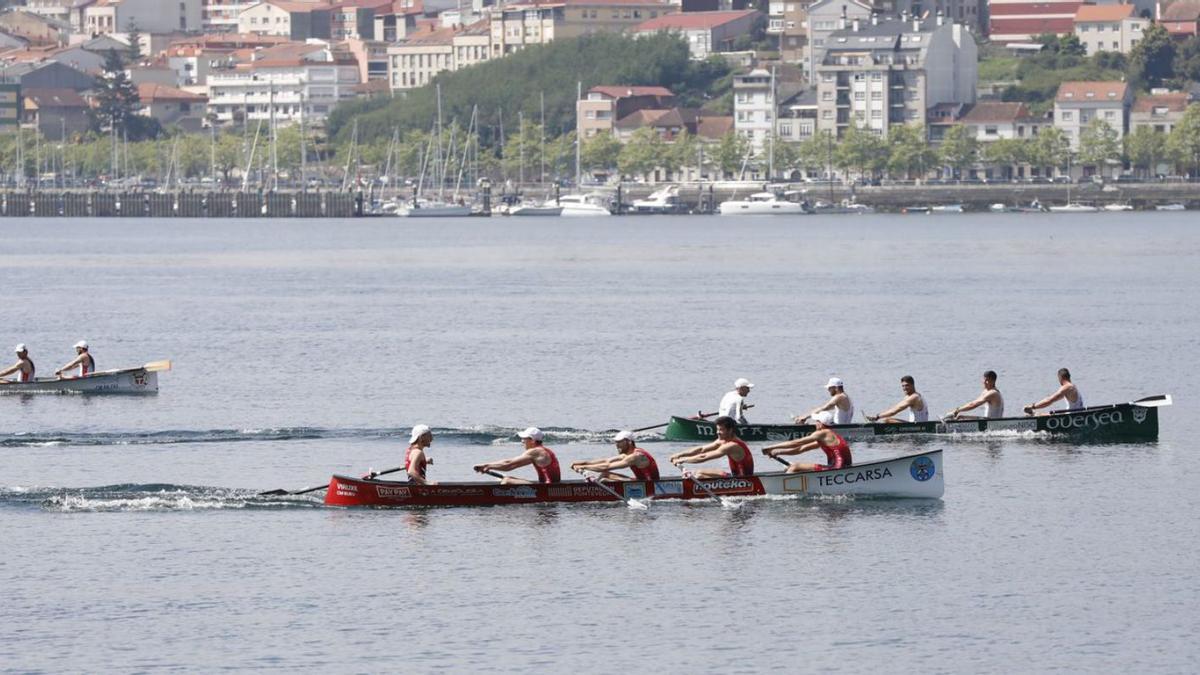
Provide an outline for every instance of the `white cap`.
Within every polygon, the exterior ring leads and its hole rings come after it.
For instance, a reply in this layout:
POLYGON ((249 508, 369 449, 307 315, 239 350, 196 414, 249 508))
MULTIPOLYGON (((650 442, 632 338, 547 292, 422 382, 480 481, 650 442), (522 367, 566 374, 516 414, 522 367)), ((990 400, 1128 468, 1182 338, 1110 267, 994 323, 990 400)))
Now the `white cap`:
POLYGON ((518 433, 518 437, 523 439, 527 438, 539 441, 543 440, 544 436, 543 432, 538 427, 529 427, 518 433))
POLYGON ((734 383, 734 387, 735 389, 743 387, 752 388, 756 385, 751 383, 748 379, 744 378, 738 378, 734 383))
POLYGON ((422 436, 431 432, 430 427, 424 424, 417 424, 412 429, 410 437, 410 444, 414 443, 422 436))
POLYGON ((828 426, 833 424, 834 417, 831 411, 820 411, 811 417, 812 420, 828 426))
POLYGON ((26 352, 27 350, 25 344, 22 343, 15 346, 15 353, 19 353, 26 352))
POLYGON ((837 387, 844 387, 844 383, 842 379, 835 377, 831 377, 826 384, 826 388, 837 387))
POLYGON ((635 440, 633 432, 628 430, 623 430, 615 434, 612 439, 614 443, 626 440, 632 441, 635 440))
POLYGON ((88 345, 86 341, 87 340, 80 340, 73 346, 76 348, 88 349, 88 345))

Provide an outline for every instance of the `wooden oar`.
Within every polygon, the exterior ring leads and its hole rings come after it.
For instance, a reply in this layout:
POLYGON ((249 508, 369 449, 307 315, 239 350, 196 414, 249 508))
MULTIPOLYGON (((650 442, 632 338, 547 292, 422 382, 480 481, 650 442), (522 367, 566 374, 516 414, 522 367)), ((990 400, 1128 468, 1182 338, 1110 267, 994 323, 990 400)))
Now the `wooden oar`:
MULTIPOLYGON (((646 431, 660 428, 668 426, 670 422, 630 430, 636 432, 646 431)), ((718 412, 711 412, 707 413, 699 413, 694 419, 706 419, 720 413, 718 412)), ((752 404, 744 407, 744 409, 750 409, 755 406, 752 404)))
POLYGON ((588 482, 599 487, 607 492, 617 499, 624 502, 630 508, 644 510, 649 507, 641 501, 626 497, 607 486, 602 483, 598 476, 588 476, 583 469, 572 469, 584 477, 588 482))
POLYGON ((723 507, 734 508, 740 507, 740 503, 733 502, 717 495, 707 486, 700 482, 691 471, 683 471, 683 478, 690 480, 698 487, 705 492, 715 501, 723 507))
POLYGON ((169 360, 161 360, 147 363, 141 368, 147 372, 170 371, 172 368, 172 362, 169 360))
POLYGON ((774 459, 784 465, 790 468, 791 463, 778 456, 771 455, 772 459, 774 459))
POLYGON ((1140 407, 1160 407, 1172 405, 1172 397, 1169 395, 1157 395, 1143 398, 1130 403, 1140 407))
POLYGON ((507 478, 507 476, 496 471, 492 470, 486 470, 477 472, 482 473, 501 479, 507 478))
MULTIPOLYGON (((271 496, 294 495, 300 495, 309 493, 328 488, 328 483, 295 491, 291 491, 284 489, 280 489, 264 492, 260 492, 255 496, 271 496)), ((402 466, 371 474, 372 478, 376 476, 385 475, 404 470, 402 466)))

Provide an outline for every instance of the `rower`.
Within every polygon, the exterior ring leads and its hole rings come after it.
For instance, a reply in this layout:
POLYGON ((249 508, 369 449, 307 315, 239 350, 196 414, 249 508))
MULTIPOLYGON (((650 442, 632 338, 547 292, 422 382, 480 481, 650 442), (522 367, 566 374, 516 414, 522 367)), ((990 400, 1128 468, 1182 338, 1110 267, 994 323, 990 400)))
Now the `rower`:
MULTIPOLYGON (((538 483, 556 483, 561 481, 560 467, 556 456, 552 450, 543 445, 544 433, 536 427, 529 427, 518 433, 518 437, 522 440, 525 450, 522 454, 510 459, 475 465, 474 470, 481 473, 492 471, 507 471, 532 464, 538 476, 538 483)), ((533 481, 507 476, 502 479, 502 484, 527 484, 533 481)))
POLYGON ((737 436, 736 422, 731 417, 721 416, 715 420, 718 439, 708 444, 698 446, 676 453, 670 457, 671 463, 677 466, 684 464, 697 464, 725 456, 730 467, 728 472, 717 469, 700 469, 694 472, 695 478, 718 478, 734 476, 741 477, 751 476, 754 472, 753 457, 747 444, 737 436))
POLYGON ((85 340, 81 340, 74 345, 76 353, 76 358, 59 369, 55 373, 56 376, 61 378, 64 372, 77 367, 79 368, 77 377, 84 377, 95 372, 95 364, 94 359, 90 354, 88 345, 85 340))
POLYGON ((928 421, 928 410, 922 395, 916 391, 914 378, 908 374, 900 378, 901 386, 904 397, 897 404, 875 416, 865 416, 869 422, 897 423, 908 422, 912 423, 928 421), (910 412, 906 421, 894 417, 906 409, 910 412))
POLYGON ((980 396, 970 402, 955 408, 948 416, 957 419, 991 419, 1004 417, 1004 402, 1001 394, 996 387, 997 375, 994 371, 988 370, 983 375, 983 389, 980 396), (984 405, 984 412, 983 416, 971 415, 961 416, 961 412, 975 409, 984 405))
POLYGON ((732 418, 738 424, 744 425, 748 423, 745 416, 746 403, 745 399, 754 385, 745 378, 738 378, 734 383, 734 389, 726 393, 721 400, 718 410, 718 415, 732 418))
MULTIPOLYGON (((409 446, 406 451, 404 469, 408 477, 408 482, 423 485, 436 485, 436 482, 427 479, 426 473, 427 465, 432 464, 432 459, 427 457, 425 450, 431 446, 433 439, 433 435, 429 426, 422 424, 417 424, 411 430, 409 446)), ((364 478, 370 479, 377 475, 372 472, 364 478)))
POLYGON ((0 372, 0 383, 12 383, 12 380, 5 379, 6 375, 16 374, 16 382, 21 383, 33 381, 35 376, 35 365, 29 357, 25 344, 17 344, 14 349, 18 360, 16 364, 0 372))
POLYGON ((1048 407, 1058 400, 1064 400, 1067 408, 1053 412, 1064 412, 1082 409, 1085 405, 1081 394, 1071 380, 1071 376, 1068 368, 1059 368, 1057 375, 1060 386, 1057 391, 1041 400, 1027 406, 1023 409, 1027 415, 1033 415, 1037 409, 1048 407))
POLYGON ((821 471, 841 469, 852 466, 851 452, 848 442, 829 427, 833 419, 833 414, 829 411, 821 411, 812 417, 812 421, 816 428, 814 432, 802 438, 787 441, 764 447, 762 452, 771 457, 799 454, 819 448, 826 454, 828 464, 791 463, 786 470, 787 474, 805 471, 821 471))
POLYGON ((647 451, 637 447, 634 435, 631 431, 623 430, 614 435, 613 439, 619 454, 609 458, 576 462, 572 464, 572 469, 578 471, 597 471, 605 480, 627 481, 631 480, 648 481, 659 481, 659 471, 655 460, 647 451), (628 468, 633 474, 632 478, 624 474, 616 473, 614 470, 628 468))
POLYGON ((830 399, 824 404, 814 409, 804 417, 796 417, 795 421, 801 424, 813 417, 819 412, 828 411, 833 415, 831 424, 840 425, 851 424, 854 416, 854 407, 850 398, 845 392, 843 379, 832 377, 827 383, 826 388, 830 395, 830 399))

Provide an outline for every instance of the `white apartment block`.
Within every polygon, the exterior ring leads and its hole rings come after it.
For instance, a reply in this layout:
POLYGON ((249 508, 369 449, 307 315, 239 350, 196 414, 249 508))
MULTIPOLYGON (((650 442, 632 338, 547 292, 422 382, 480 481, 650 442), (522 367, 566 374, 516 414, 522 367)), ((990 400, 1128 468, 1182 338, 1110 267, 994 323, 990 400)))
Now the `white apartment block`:
POLYGON ((202 13, 201 0, 99 0, 84 7, 82 11, 83 32, 92 35, 116 33, 126 33, 134 25, 140 33, 164 33, 198 31, 202 29, 202 13))
POLYGON ((250 121, 275 119, 277 124, 297 123, 303 118, 307 124, 320 123, 339 101, 355 98, 355 86, 360 82, 358 65, 355 61, 339 57, 326 45, 288 45, 260 50, 253 61, 241 64, 230 70, 208 73, 209 113, 214 115, 219 123, 228 123, 243 117, 250 121))
POLYGON ((737 133, 749 141, 755 156, 762 154, 774 127, 776 115, 776 90, 771 72, 760 68, 743 75, 735 76, 733 84, 734 106, 734 126, 737 133))
POLYGON ((1088 56, 1107 51, 1128 54, 1136 43, 1142 39, 1144 31, 1150 27, 1152 21, 1135 15, 1135 6, 1126 4, 1112 4, 1110 5, 1081 5, 1076 13, 1074 21, 1074 33, 1086 49, 1088 56))
POLYGON ((1122 139, 1126 132, 1131 102, 1131 92, 1127 83, 1104 81, 1094 82, 1076 81, 1061 83, 1057 93, 1054 106, 1054 126, 1062 130, 1068 138, 1073 151, 1078 151, 1081 134, 1094 119, 1104 120, 1122 139))
POLYGON ((202 24, 204 32, 239 32, 239 16, 241 12, 259 3, 260 0, 204 0, 202 11, 202 24))
POLYGON ((439 72, 456 70, 491 59, 490 30, 486 20, 464 28, 447 28, 413 36, 388 48, 388 80, 390 88, 396 90, 420 87, 428 84, 439 72))

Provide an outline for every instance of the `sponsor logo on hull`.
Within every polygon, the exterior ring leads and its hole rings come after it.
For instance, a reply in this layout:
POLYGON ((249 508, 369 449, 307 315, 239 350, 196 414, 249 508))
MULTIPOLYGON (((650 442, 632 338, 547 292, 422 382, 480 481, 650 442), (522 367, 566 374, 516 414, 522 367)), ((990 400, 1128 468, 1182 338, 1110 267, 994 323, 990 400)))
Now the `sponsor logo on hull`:
POLYGON ((893 477, 889 467, 867 467, 820 473, 812 477, 816 479, 817 485, 821 487, 834 487, 878 480, 893 477))
POLYGON ((537 497, 537 491, 532 487, 512 487, 508 488, 493 488, 492 495, 499 497, 509 497, 521 499, 533 499, 537 497))
POLYGON ((1122 424, 1124 423, 1124 415, 1117 410, 1080 415, 1050 415, 1045 418, 1045 428, 1049 431, 1057 431, 1087 429, 1097 429, 1101 427, 1122 424))
POLYGON ((602 488, 594 485, 583 485, 579 486, 565 486, 548 488, 547 492, 549 497, 561 498, 570 497, 607 497, 611 499, 611 495, 602 488))
POLYGON ((929 480, 935 475, 936 469, 935 465, 932 459, 928 457, 917 457, 912 462, 910 466, 910 474, 916 481, 923 482, 929 480))
POLYGON ((411 490, 407 487, 398 487, 376 486, 377 497, 391 499, 407 499, 411 497, 411 490))
POLYGON ((705 486, 714 493, 721 494, 750 492, 754 490, 754 482, 743 478, 724 478, 722 479, 708 479, 700 480, 699 484, 705 486))
POLYGON ((1134 421, 1138 424, 1142 424, 1146 420, 1148 413, 1148 409, 1139 407, 1135 407, 1131 410, 1134 421))
POLYGON ((683 486, 682 481, 659 481, 654 484, 654 490, 657 495, 668 495, 679 496, 683 495, 683 486))

